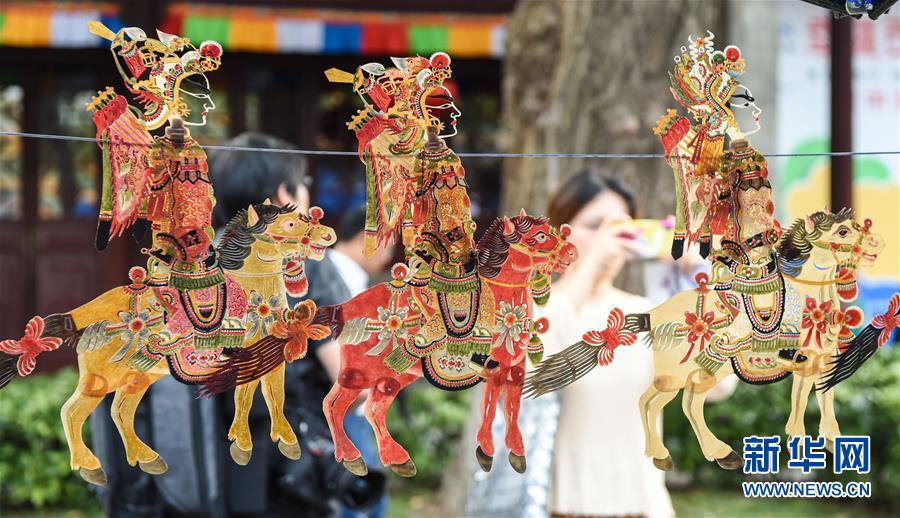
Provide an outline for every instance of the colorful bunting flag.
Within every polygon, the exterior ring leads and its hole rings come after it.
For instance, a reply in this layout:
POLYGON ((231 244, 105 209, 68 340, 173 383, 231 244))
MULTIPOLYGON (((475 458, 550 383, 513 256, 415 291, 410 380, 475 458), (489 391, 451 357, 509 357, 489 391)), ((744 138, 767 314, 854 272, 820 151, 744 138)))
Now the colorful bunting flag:
MULTIPOLYGON (((391 55, 429 55, 436 51, 445 51, 458 58, 495 58, 503 56, 506 16, 476 15, 369 12, 253 7, 244 6, 202 5, 179 3, 169 5, 159 28, 164 32, 186 36, 193 41, 217 40, 230 52, 391 55)), ((0 45, 23 47, 58 47, 81 48, 98 46, 102 42, 86 30, 86 22, 98 18, 113 31, 121 27, 118 3, 56 3, 4 2, 0 7, 0 45)))

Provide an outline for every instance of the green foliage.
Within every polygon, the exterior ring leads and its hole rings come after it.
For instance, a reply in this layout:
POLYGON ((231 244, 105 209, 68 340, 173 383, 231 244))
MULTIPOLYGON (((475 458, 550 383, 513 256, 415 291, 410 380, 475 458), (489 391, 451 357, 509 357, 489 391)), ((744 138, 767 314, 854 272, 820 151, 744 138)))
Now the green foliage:
MULTIPOLYGON (((814 472, 819 480, 856 480, 873 482, 871 503, 900 512, 900 347, 884 347, 853 376, 835 388, 835 411, 843 435, 871 435, 872 471, 867 475, 834 476, 829 470, 814 472)), ((740 384, 731 397, 721 402, 706 404, 705 415, 709 427, 718 437, 740 453, 743 437, 751 435, 782 435, 781 477, 797 472, 785 469, 788 456, 784 430, 790 410, 791 378, 782 382, 762 387, 740 384)), ((689 422, 682 412, 679 397, 665 409, 665 441, 677 469, 692 476, 693 485, 708 488, 720 488, 740 491, 740 482, 746 478, 740 471, 728 473, 703 457, 689 422)), ((818 436, 819 408, 812 395, 805 417, 807 435, 818 436)))
POLYGON ((406 412, 401 412, 401 406, 398 402, 394 404, 388 418, 388 426, 395 439, 408 450, 417 467, 417 476, 407 481, 411 485, 434 490, 440 483, 444 468, 449 464, 462 434, 462 430, 468 415, 469 391, 450 392, 439 390, 426 383, 421 381, 404 390, 406 412))
MULTIPOLYGON (((78 375, 74 370, 65 370, 53 375, 38 375, 24 379, 16 379, 0 392, 0 508, 7 512, 13 509, 65 507, 70 508, 96 508, 96 501, 81 478, 70 469, 69 453, 60 418, 60 409, 77 385, 78 375)), ((90 436, 86 426, 85 439, 89 444, 90 436)))

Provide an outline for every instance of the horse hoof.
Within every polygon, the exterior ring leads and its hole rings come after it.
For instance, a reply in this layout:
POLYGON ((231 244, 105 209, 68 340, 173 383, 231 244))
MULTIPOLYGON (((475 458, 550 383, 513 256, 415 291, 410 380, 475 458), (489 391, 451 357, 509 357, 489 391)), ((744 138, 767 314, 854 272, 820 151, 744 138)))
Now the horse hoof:
POLYGON ((525 456, 520 456, 510 452, 508 456, 509 462, 513 469, 520 474, 525 473, 526 469, 526 461, 525 456))
POLYGON ((732 450, 728 455, 722 458, 715 460, 717 464, 724 469, 729 470, 736 470, 742 467, 743 463, 743 458, 738 454, 732 450))
POLYGON ((146 473, 153 475, 160 475, 166 473, 168 470, 168 466, 164 459, 160 456, 157 456, 157 458, 151 461, 147 462, 139 462, 139 468, 146 473))
POLYGON ((363 458, 359 457, 356 459, 351 461, 343 460, 342 463, 346 469, 356 476, 362 477, 368 475, 368 469, 366 464, 363 458))
POLYGON ((252 450, 244 450, 239 447, 236 442, 232 442, 230 448, 230 453, 232 458, 235 463, 242 466, 246 466, 249 462, 252 454, 252 450))
POLYGON ((476 457, 479 464, 481 468, 484 472, 490 472, 492 467, 493 457, 488 455, 484 452, 479 445, 476 449, 476 457))
POLYGON ((827 439, 826 437, 826 440, 825 447, 827 451, 833 454, 834 454, 834 441, 831 439, 827 439))
POLYGON ((104 471, 101 467, 94 469, 80 468, 79 472, 82 478, 89 483, 98 486, 105 486, 108 480, 104 471))
POLYGON ((665 457, 667 458, 661 459, 653 458, 652 461, 654 466, 658 469, 662 471, 670 471, 674 468, 674 464, 670 456, 665 457))
POLYGON ((292 443, 294 444, 289 444, 284 441, 279 439, 278 444, 278 448, 281 453, 287 458, 292 460, 296 460, 300 459, 302 451, 298 442, 292 443))
POLYGON ((409 459, 402 464, 397 464, 389 466, 393 472, 400 476, 407 477, 414 477, 417 473, 417 469, 414 463, 411 459, 409 459))

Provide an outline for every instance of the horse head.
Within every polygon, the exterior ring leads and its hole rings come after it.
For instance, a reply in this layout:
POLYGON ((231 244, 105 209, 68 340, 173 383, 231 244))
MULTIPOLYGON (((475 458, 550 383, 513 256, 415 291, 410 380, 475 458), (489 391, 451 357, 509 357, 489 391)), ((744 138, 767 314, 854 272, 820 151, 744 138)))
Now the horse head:
POLYGON ((498 277, 505 270, 509 272, 520 272, 528 276, 533 274, 546 275, 564 272, 572 262, 576 260, 578 255, 576 247, 566 240, 571 231, 566 224, 561 229, 551 226, 547 218, 531 216, 523 212, 513 218, 505 217, 496 219, 479 242, 477 248, 479 272, 486 278, 498 277))
POLYGON ((252 205, 237 214, 227 226, 218 250, 221 264, 226 270, 237 270, 243 268, 245 259, 251 258, 264 262, 277 264, 277 271, 281 273, 283 261, 288 258, 322 260, 325 255, 326 248, 336 241, 335 230, 319 222, 325 213, 318 207, 311 208, 308 215, 301 214, 294 206, 277 207, 267 200, 261 204, 252 205))
POLYGON ((819 270, 830 270, 845 272, 849 275, 855 275, 855 269, 859 266, 871 266, 884 247, 884 239, 879 235, 871 232, 872 221, 867 218, 862 225, 853 220, 853 212, 849 209, 843 209, 836 213, 825 211, 816 212, 796 221, 782 237, 778 244, 779 262, 783 272, 792 277, 798 277, 806 266, 810 265, 819 270))

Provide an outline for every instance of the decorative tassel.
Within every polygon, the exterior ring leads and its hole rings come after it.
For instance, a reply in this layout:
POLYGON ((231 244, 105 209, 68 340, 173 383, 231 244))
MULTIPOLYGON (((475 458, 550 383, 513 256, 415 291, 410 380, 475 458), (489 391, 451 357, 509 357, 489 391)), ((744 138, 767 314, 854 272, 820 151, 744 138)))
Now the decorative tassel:
POLYGON ((141 372, 145 372, 152 368, 162 360, 162 356, 154 355, 142 347, 140 347, 132 357, 128 360, 127 365, 141 372))
POLYGON ((384 360, 384 365, 399 374, 404 372, 414 365, 418 359, 414 357, 410 356, 405 346, 395 348, 384 360))
POLYGON ((676 232, 673 238, 671 252, 672 257, 676 260, 680 258, 683 254, 686 235, 682 232, 676 232))
POLYGON ((536 365, 541 362, 542 358, 543 358, 544 348, 542 341, 535 333, 529 341, 527 352, 528 357, 532 364, 536 365))

